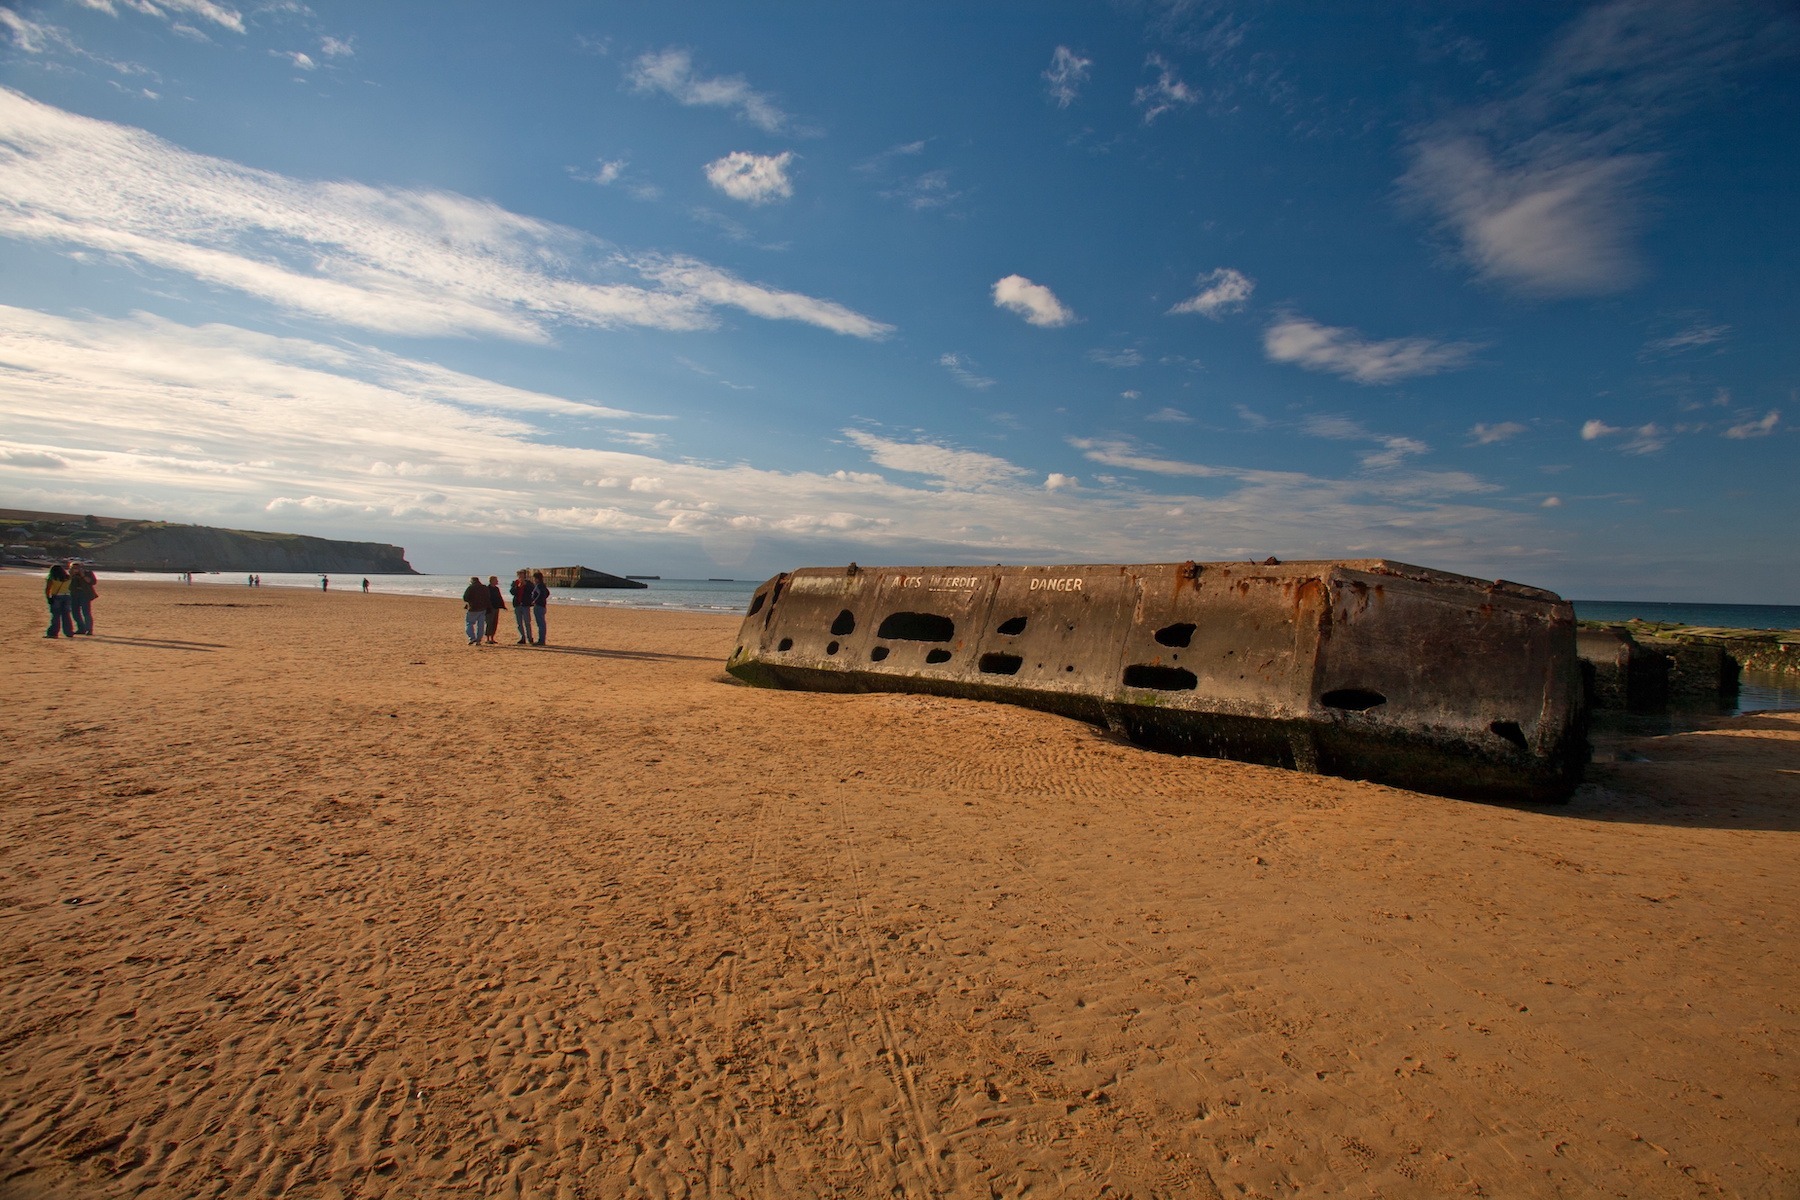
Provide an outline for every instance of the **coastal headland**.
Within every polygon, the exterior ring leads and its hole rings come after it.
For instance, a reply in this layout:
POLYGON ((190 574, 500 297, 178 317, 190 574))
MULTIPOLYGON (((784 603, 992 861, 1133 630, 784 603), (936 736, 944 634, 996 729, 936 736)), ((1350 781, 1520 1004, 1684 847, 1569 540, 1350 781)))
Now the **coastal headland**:
POLYGON ((92 638, 47 641, 38 579, 0 574, 4 670, 15 698, 0 753, 0 1197, 741 1196, 1791 1196, 1800 1190, 1800 714, 1750 715, 1608 742, 1567 806, 1489 805, 1234 762, 1157 755, 1053 714, 949 697, 762 692, 725 675, 738 617, 551 605, 547 647, 468 647, 454 600, 106 580, 92 638))
POLYGON ((296 534, 238 530, 146 520, 0 509, 0 528, 8 561, 30 562, 79 557, 104 570, 175 572, 334 572, 364 574, 416 574, 401 547, 388 544, 336 540, 296 534))

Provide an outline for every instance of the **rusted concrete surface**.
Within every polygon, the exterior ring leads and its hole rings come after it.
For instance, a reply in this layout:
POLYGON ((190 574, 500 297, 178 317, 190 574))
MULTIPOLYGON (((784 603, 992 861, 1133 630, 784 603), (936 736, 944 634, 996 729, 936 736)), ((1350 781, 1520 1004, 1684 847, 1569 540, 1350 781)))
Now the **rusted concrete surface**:
POLYGON ((546 584, 551 587, 641 589, 648 587, 646 583, 581 566, 540 568, 546 584))
POLYGON ((1281 563, 1205 563, 1044 567, 808 568, 776 576, 758 588, 727 666, 734 676, 759 686, 830 691, 916 691, 1017 703, 1093 721, 1155 748, 1359 778, 1463 797, 1562 800, 1577 786, 1587 753, 1572 606, 1549 592, 1378 560, 1281 563))

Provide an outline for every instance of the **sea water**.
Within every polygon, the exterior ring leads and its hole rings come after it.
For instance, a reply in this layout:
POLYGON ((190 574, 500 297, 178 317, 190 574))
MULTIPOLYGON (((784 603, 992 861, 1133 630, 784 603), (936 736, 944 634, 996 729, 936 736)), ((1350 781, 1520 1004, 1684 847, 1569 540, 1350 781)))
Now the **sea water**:
MULTIPOLYGON (((645 581, 645 589, 551 588, 551 606, 573 605, 721 613, 743 613, 761 580, 692 580, 662 579, 645 581)), ((370 593, 460 598, 469 581, 468 575, 368 575, 370 593)), ((320 589, 322 579, 329 579, 330 592, 360 592, 363 576, 353 574, 279 573, 261 573, 262 586, 320 589)), ((193 573, 193 586, 247 587, 247 574, 193 573)), ((103 587, 107 579, 181 582, 183 575, 155 572, 120 573, 97 571, 103 587)), ((512 577, 510 573, 499 578, 503 594, 507 592, 512 577)))

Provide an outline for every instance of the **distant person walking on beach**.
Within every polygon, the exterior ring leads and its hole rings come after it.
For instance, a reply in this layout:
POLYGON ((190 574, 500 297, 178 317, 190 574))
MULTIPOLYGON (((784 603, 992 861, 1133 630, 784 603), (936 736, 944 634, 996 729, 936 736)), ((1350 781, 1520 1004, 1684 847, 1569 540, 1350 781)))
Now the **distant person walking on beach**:
POLYGON ((56 563, 50 568, 45 583, 45 593, 50 615, 50 622, 44 637, 56 638, 60 635, 73 637, 75 632, 72 620, 69 571, 62 563, 56 563))
POLYGON ((368 594, 370 587, 370 582, 366 577, 362 579, 361 589, 364 594, 368 594))
POLYGON ((545 582, 542 571, 533 571, 532 576, 533 582, 531 600, 531 605, 536 625, 537 635, 535 644, 542 647, 545 643, 546 629, 546 610, 549 597, 549 589, 545 582))
POLYGON ((321 578, 321 591, 328 591, 329 585, 329 577, 322 575, 321 578))
POLYGON ((490 575, 487 586, 490 604, 486 620, 486 642, 491 645, 496 644, 495 638, 500 614, 506 608, 497 575, 490 575))
POLYGON ((516 624, 519 635, 517 644, 528 644, 530 640, 531 602, 534 586, 530 578, 528 570, 520 568, 510 586, 510 592, 516 624))
POLYGON ((94 573, 83 565, 73 562, 69 563, 71 612, 76 634, 92 636, 93 631, 92 601, 97 597, 97 578, 94 573))
POLYGON ((472 576, 463 596, 466 611, 465 622, 468 645, 480 645, 486 631, 490 601, 488 587, 476 576, 472 576))

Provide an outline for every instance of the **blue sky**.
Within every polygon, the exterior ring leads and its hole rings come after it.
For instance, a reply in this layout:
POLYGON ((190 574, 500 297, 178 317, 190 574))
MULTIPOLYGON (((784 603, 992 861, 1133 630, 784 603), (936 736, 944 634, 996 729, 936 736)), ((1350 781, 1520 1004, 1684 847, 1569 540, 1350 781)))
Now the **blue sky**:
POLYGON ((1800 279, 1800 19, 1788 3, 1072 4, 234 4, 219 0, 0 0, 0 505, 140 516, 401 543, 420 569, 462 573, 554 559, 622 571, 750 577, 808 564, 1384 557, 1545 586, 1579 598, 1795 602, 1800 279))

